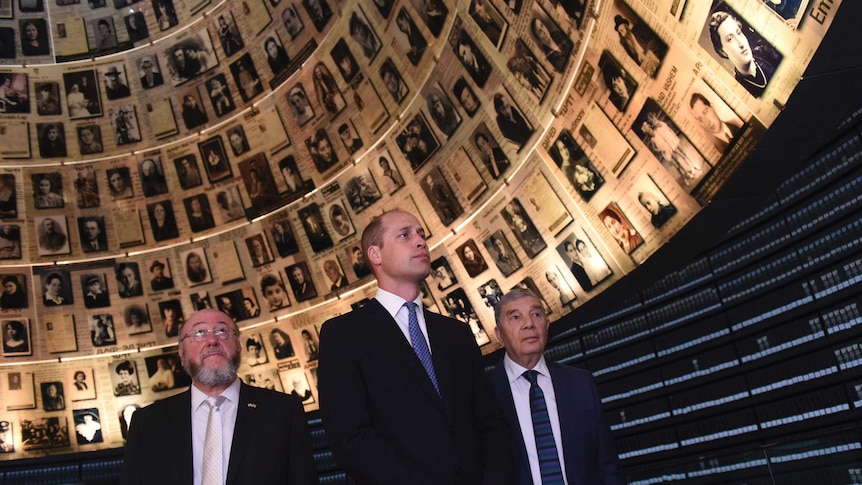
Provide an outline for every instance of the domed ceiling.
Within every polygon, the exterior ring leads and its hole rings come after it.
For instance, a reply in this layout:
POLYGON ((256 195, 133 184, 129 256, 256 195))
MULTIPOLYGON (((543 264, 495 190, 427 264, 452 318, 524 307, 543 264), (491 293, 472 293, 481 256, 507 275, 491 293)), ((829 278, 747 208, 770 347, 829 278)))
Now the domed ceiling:
POLYGON ((521 285, 541 295, 553 321, 565 315, 641 264, 706 205, 779 114, 838 11, 839 1, 782 0, 689 1, 467 0, 241 0, 216 4, 205 0, 1 0, 0 9, 0 267, 4 342, 0 370, 0 435, 8 432, 15 447, 0 459, 34 456, 46 448, 62 452, 122 446, 129 412, 187 386, 176 353, 177 326, 196 309, 215 306, 232 315, 242 330, 244 382, 303 395, 307 410, 316 409, 317 336, 322 322, 374 296, 375 285, 358 249, 361 230, 372 217, 394 207, 416 213, 430 235, 433 270, 422 290, 426 307, 469 324, 484 353, 497 349, 492 306, 505 291, 521 285), (102 433, 91 439, 33 439, 42 430, 68 430, 90 413, 102 422, 102 433))

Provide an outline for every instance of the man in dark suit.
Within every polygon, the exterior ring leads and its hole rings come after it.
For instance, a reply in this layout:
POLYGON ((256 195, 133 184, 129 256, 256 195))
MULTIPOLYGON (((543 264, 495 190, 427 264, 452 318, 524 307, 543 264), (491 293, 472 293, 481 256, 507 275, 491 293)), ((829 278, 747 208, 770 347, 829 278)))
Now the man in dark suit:
POLYGON ((549 323, 541 301, 528 290, 517 288, 503 296, 495 307, 496 335, 506 350, 503 360, 492 372, 492 383, 514 436, 514 455, 519 484, 542 483, 561 483, 564 475, 568 484, 625 484, 619 468, 618 459, 608 429, 604 424, 600 401, 593 377, 586 371, 546 361, 543 356, 549 323), (532 408, 542 409, 540 402, 546 405, 545 421, 534 424, 532 408), (547 475, 556 473, 554 478, 547 475))
POLYGON ((83 217, 78 219, 81 241, 81 245, 82 249, 85 253, 103 251, 108 250, 106 237, 102 228, 104 227, 104 221, 102 217, 83 217))
POLYGON ((134 413, 129 430, 120 484, 188 484, 213 483, 238 485, 259 483, 318 484, 312 453, 310 436, 301 402, 292 396, 246 385, 237 378, 236 371, 242 361, 238 327, 228 316, 217 310, 204 309, 191 316, 179 329, 179 354, 184 369, 192 378, 193 384, 188 391, 156 402, 134 413), (220 434, 223 439, 208 439, 220 434), (225 446, 230 450, 229 457, 224 452, 225 446))
POLYGON ((430 258, 423 228, 414 216, 405 212, 391 211, 374 218, 362 234, 362 247, 379 285, 376 297, 357 310, 327 321, 322 328, 319 349, 319 384, 321 411, 327 437, 337 461, 357 484, 506 484, 512 481, 510 435, 481 364, 481 355, 468 326, 455 320, 422 310, 419 285, 430 272, 430 258))

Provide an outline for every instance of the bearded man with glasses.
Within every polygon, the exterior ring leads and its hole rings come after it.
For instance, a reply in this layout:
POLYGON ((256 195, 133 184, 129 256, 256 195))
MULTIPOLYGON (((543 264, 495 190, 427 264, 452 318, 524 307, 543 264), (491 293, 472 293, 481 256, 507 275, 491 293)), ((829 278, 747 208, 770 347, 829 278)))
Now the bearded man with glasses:
POLYGON ((268 483, 317 484, 318 480, 312 455, 310 436, 301 403, 296 397, 243 384, 237 377, 242 347, 239 340, 239 329, 229 316, 217 310, 205 309, 194 313, 179 329, 179 353, 183 368, 192 378, 193 383, 188 391, 158 401, 134 414, 130 426, 120 484, 233 484, 268 483), (171 466, 160 466, 168 458, 171 466))

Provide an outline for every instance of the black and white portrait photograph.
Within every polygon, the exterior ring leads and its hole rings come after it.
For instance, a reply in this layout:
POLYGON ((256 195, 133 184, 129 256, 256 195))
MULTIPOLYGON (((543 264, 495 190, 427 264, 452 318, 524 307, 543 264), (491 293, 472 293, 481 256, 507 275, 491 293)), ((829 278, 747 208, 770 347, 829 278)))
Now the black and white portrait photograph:
POLYGON ((302 126, 315 117, 315 112, 302 84, 297 82, 288 92, 286 96, 291 112, 294 116, 298 125, 302 126))
POLYGON ((420 112, 409 122, 401 133, 396 136, 396 141, 402 153, 410 163, 411 167, 414 172, 418 171, 431 157, 439 149, 440 144, 430 128, 423 114, 420 112))
MULTIPOLYGON (((490 342, 490 339, 482 327, 475 310, 466 293, 462 288, 457 288, 445 296, 442 301, 447 313, 453 318, 462 322, 468 325, 476 341, 477 345, 481 346, 490 342)), ((481 291, 488 287, 490 283, 486 283, 477 289, 481 291)))
POLYGON ((220 213, 222 222, 231 222, 241 218, 246 215, 245 209, 243 205, 238 184, 234 184, 216 192, 216 204, 220 213))
POLYGON ((31 98, 29 92, 28 75, 23 73, 5 73, 0 75, 0 105, 5 113, 30 113, 31 109, 31 98))
POLYGON ((60 448, 66 448, 70 446, 70 437, 66 415, 59 416, 41 417, 22 419, 19 424, 24 451, 60 448))
POLYGON ((295 40, 304 28, 303 22, 294 4, 290 4, 285 6, 281 13, 282 22, 289 35, 291 40, 295 40))
POLYGON ((534 4, 530 20, 530 32, 532 40, 538 47, 545 61, 552 66, 554 70, 560 73, 564 72, 571 57, 574 46, 573 41, 545 11, 538 4, 534 4))
POLYGON ((481 106, 481 102, 467 80, 463 77, 459 77, 454 84, 452 89, 455 99, 457 99, 468 116, 473 117, 481 106))
POLYGON ((303 302, 317 297, 317 290, 312 280, 307 263, 303 260, 285 268, 285 272, 287 275, 292 291, 297 302, 303 302))
POLYGON ((484 87, 492 71, 492 66, 486 58, 479 50, 477 45, 465 30, 453 28, 451 33, 450 42, 457 58, 462 64, 473 81, 480 88, 484 87))
POLYGON ((184 322, 184 316, 181 301, 176 299, 172 299, 170 300, 162 301, 158 302, 159 314, 161 318, 164 331, 166 337, 177 337, 179 328, 184 322))
POLYGON ((227 134, 229 144, 234 155, 239 156, 245 154, 251 150, 242 125, 238 125, 228 129, 227 134))
POLYGON ((660 228, 664 226, 669 219, 676 215, 677 209, 661 190, 652 178, 646 174, 641 174, 636 181, 632 191, 640 205, 648 216, 652 226, 656 228, 660 228))
POLYGON ((193 129, 207 123, 209 120, 208 116, 203 106, 198 90, 194 88, 185 91, 179 96, 182 116, 184 124, 187 129, 193 129))
POLYGON ((174 211, 171 200, 165 200, 160 202, 152 203, 147 205, 147 213, 153 238, 157 241, 163 241, 177 238, 179 234, 174 211))
POLYGON ((258 73, 250 54, 246 52, 230 65, 230 69, 234 82, 238 89, 241 98, 244 102, 248 102, 263 92, 264 87, 258 73))
POLYGON ((302 5, 309 18, 317 31, 317 32, 321 32, 333 15, 332 9, 328 2, 331 0, 302 0, 302 5))
POLYGON ((460 261, 470 277, 475 277, 489 268, 484 258, 473 239, 469 239, 463 244, 457 248, 456 253, 458 256, 460 261))
POLYGON ((382 47, 382 43, 376 33, 371 26, 363 11, 357 7, 350 15, 348 26, 351 38, 357 48, 369 63, 374 59, 382 47))
POLYGON ((218 134, 202 142, 198 143, 198 145, 205 169, 210 183, 216 183, 232 176, 232 172, 222 139, 218 134))
POLYGON ((70 119, 79 119, 93 117, 102 115, 102 108, 99 95, 99 88, 96 81, 96 73, 93 69, 81 71, 64 73, 63 76, 68 114, 70 119))
POLYGON ((60 411, 66 409, 66 401, 63 383, 58 381, 40 383, 43 408, 46 411, 60 411))
POLYGON ((429 200, 442 223, 447 226, 453 223, 459 217, 464 213, 463 209, 452 189, 448 181, 439 167, 435 167, 422 178, 421 186, 426 196, 429 200))
POLYGON ((170 260, 167 258, 159 258, 146 261, 145 266, 149 272, 149 285, 152 291, 162 291, 172 289, 176 286, 175 285, 170 267, 170 260))
MULTIPOLYGON (((399 44, 412 65, 417 66, 419 63, 428 46, 428 42, 414 21, 407 9, 401 7, 397 15, 395 24, 397 28, 392 31, 395 39, 399 44)), ((390 1, 388 0, 375 0, 378 1, 390 1)))
POLYGON ((0 174, 0 219, 11 218, 16 218, 18 215, 18 207, 16 181, 17 177, 15 173, 8 173, 4 174, 0 174))
POLYGON ((647 76, 655 78, 662 62, 668 50, 667 44, 640 18, 621 0, 615 0, 614 5, 607 17, 606 22, 612 22, 612 26, 617 35, 620 44, 627 55, 647 76))
POLYGON ((192 153, 174 159, 174 164, 178 180, 182 189, 186 190, 194 188, 199 186, 203 183, 196 155, 192 153))
POLYGON ((351 52, 344 38, 340 38, 331 49, 330 54, 333 61, 344 79, 346 83, 352 83, 359 73, 359 66, 355 58, 351 52))
POLYGON ((113 316, 109 314, 95 314, 88 316, 88 325, 91 342, 93 346, 100 347, 112 345, 116 344, 116 336, 114 327, 113 316))
POLYGON ((27 319, 8 319, 0 321, 3 331, 3 356, 8 357, 25 356, 32 355, 32 346, 29 322, 27 319))
MULTIPOLYGON (((218 62, 207 30, 202 30, 189 36, 167 48, 162 53, 164 62, 161 64, 166 65, 171 81, 174 86, 180 85, 217 66, 218 62)), ((161 2, 170 0, 155 0, 161 2)))
POLYGON ((500 272, 507 277, 522 267, 522 262, 515 253, 511 245, 502 230, 497 230, 491 234, 491 236, 484 240, 483 244, 486 250, 491 256, 493 261, 500 272))
POLYGON ((582 229, 578 229, 564 239, 563 243, 557 246, 557 250, 563 260, 570 265, 570 271, 578 284, 584 292, 589 292, 605 279, 612 274, 612 270, 599 253, 590 239, 582 229))
POLYGON ((379 189, 370 173, 367 169, 360 169, 344 184, 344 191, 352 210, 357 213, 361 212, 383 197, 379 189))
POLYGON ((108 183, 110 195, 114 200, 131 198, 134 197, 130 169, 127 167, 118 167, 105 170, 108 183))
POLYGON ((314 202, 298 210, 297 215, 301 222, 312 249, 315 253, 320 252, 333 246, 333 241, 324 225, 323 217, 319 205, 314 202))
MULTIPOLYGON (((54 216, 38 216, 34 218, 34 225, 36 229, 38 253, 42 256, 64 254, 70 254, 70 247, 68 239, 68 230, 65 216, 59 215, 54 216)), ((5 243, 3 235, 0 233, 0 245, 5 243)), ((3 230, 8 232, 7 228, 17 227, 18 226, 3 226, 3 230)), ((18 242, 19 246, 18 250, 20 256, 20 233, 18 233, 18 242)), ((10 232, 7 236, 14 236, 10 232)))
POLYGON ((14 310, 28 308, 29 302, 27 294, 26 275, 22 273, 16 273, 12 274, 0 274, 0 284, 2 284, 2 293, 0 293, 0 309, 5 310, 14 310))
POLYGON ((329 205, 327 209, 328 221, 333 230, 337 236, 338 240, 342 240, 356 233, 356 231, 343 202, 341 201, 329 205))
POLYGON ((445 257, 442 256, 432 261, 430 266, 431 270, 429 274, 433 281, 436 288, 441 291, 449 288, 458 283, 457 278, 452 269, 448 261, 445 257))
POLYGON ((150 321, 149 313, 146 304, 133 304, 131 305, 126 305, 123 311, 126 328, 128 335, 135 335, 143 333, 147 333, 152 331, 152 325, 150 321))
POLYGON ((321 107, 328 113, 330 117, 334 117, 338 114, 345 108, 347 104, 343 95, 329 69, 323 62, 319 62, 313 67, 312 77, 316 100, 321 107))
POLYGON ((382 80, 388 91, 395 101, 400 104, 407 96, 410 90, 391 58, 387 58, 381 65, 378 72, 382 80))
POLYGON ((395 3, 395 0, 372 0, 371 4, 372 3, 384 19, 388 19, 393 7, 395 3))
POLYGON ((108 100, 113 100, 126 98, 132 95, 129 87, 129 83, 123 63, 117 63, 106 67, 101 70, 104 91, 105 95, 108 100))
POLYGON ((34 85, 34 91, 36 98, 36 111, 39 116, 47 116, 58 115, 62 113, 62 106, 60 103, 60 87, 58 82, 36 82, 34 85))
POLYGON ((545 279, 552 288, 562 306, 573 304, 577 299, 574 291, 567 280, 562 274, 556 266, 551 266, 546 269, 545 274, 545 279))
POLYGON ((143 12, 136 11, 127 14, 123 18, 127 34, 130 42, 135 43, 143 40, 149 38, 149 32, 143 12))
POLYGON ((271 223, 269 231, 275 249, 278 255, 283 258, 291 255, 297 253, 299 249, 294 232, 287 218, 283 217, 275 218, 271 223))
POLYGON ((186 278, 188 282, 189 286, 196 286, 202 284, 212 282, 212 275, 208 263, 205 252, 203 248, 198 248, 180 252, 180 258, 183 263, 186 278))
POLYGON ((480 29, 498 50, 501 46, 503 40, 508 29, 508 24, 503 16, 489 0, 472 0, 468 12, 470 16, 475 22, 480 29))
POLYGON ((122 298, 131 298, 143 295, 143 286, 138 262, 121 262, 115 264, 114 268, 118 289, 119 296, 122 298))
POLYGON ((103 442, 102 428, 99 413, 99 408, 95 408, 77 409, 73 410, 73 419, 75 424, 76 438, 77 445, 84 445, 103 442))
POLYGON ((38 141, 39 153, 42 158, 54 158, 67 156, 67 148, 65 131, 63 123, 36 123, 36 130, 39 137, 38 141))
POLYGON ((474 148, 478 154, 480 159, 493 179, 498 180, 508 169, 512 165, 503 149, 488 129, 484 123, 480 123, 475 130, 471 139, 474 148))
POLYGON ((137 117, 136 106, 131 104, 112 107, 108 109, 108 115, 115 140, 117 146, 140 142, 142 138, 137 117))
POLYGON ((256 153, 255 155, 240 162, 238 167, 251 203, 251 207, 247 209, 246 216, 253 218, 280 204, 282 199, 279 195, 278 190, 269 165, 263 153, 256 153))
MULTIPOLYGON (((325 285, 328 285, 329 292, 337 292, 348 287, 350 283, 337 257, 334 254, 322 260, 319 265, 321 271, 326 277, 325 285)), ((308 339, 312 339, 311 345, 314 351, 313 354, 315 360, 317 357, 317 353, 316 338, 315 340, 310 333, 308 335, 304 334, 303 335, 306 344, 309 344, 308 339)), ((307 329, 302 332, 309 332, 307 329)))
POLYGON ((280 376, 283 381, 285 392, 299 398, 302 402, 304 406, 315 402, 305 371, 301 368, 280 373, 280 376))
MULTIPOLYGON (((153 5, 156 16, 156 21, 159 27, 160 31, 165 31, 179 24, 174 5, 172 0, 153 0, 153 5)), ((125 3, 126 0, 119 0, 125 3)), ((116 4, 118 0, 114 0, 116 4)))
POLYGON ((270 249, 262 233, 258 233, 244 239, 250 258, 254 267, 262 266, 270 263, 274 261, 274 258, 270 249))
POLYGON ((103 153, 103 148, 101 128, 98 124, 88 124, 86 125, 81 125, 76 127, 78 144, 81 156, 103 153))
POLYGON ((514 79, 516 79, 535 102, 540 105, 543 100, 553 77, 551 74, 543 65, 523 40, 519 38, 514 44, 515 48, 506 63, 507 68, 514 79))
POLYGON ((84 305, 87 309, 110 307, 110 298, 107 285, 107 281, 104 273, 86 273, 81 275, 81 289, 84 296, 84 305))
POLYGON ((757 98, 762 96, 783 58, 782 54, 736 12, 723 1, 715 1, 711 13, 707 17, 705 26, 699 40, 701 46, 721 64, 748 93, 757 98))
MULTIPOLYGON (((82 209, 87 208, 100 207, 100 199, 95 171, 92 165, 83 165, 75 168, 75 179, 73 185, 75 189, 75 196, 78 208, 82 209)), ((85 125, 83 128, 89 127, 91 125, 85 125)))
POLYGON ((563 129, 552 146, 548 148, 548 153, 555 163, 559 167, 565 178, 574 188, 577 193, 585 202, 589 202, 593 196, 604 184, 604 178, 588 158, 586 154, 567 129, 563 129))
POLYGON ((599 61, 599 67, 604 85, 608 92, 608 101, 621 112, 625 111, 632 97, 638 86, 637 82, 633 78, 608 51, 604 51, 599 61))
POLYGON ((303 179, 302 175, 297 166, 294 155, 288 155, 279 161, 278 168, 284 182, 288 199, 296 198, 314 188, 313 180, 309 179, 307 180, 303 179))
POLYGON ((96 387, 93 368, 81 367, 73 368, 66 373, 66 386, 69 396, 73 402, 91 400, 96 398, 96 387))
POLYGON ((238 52, 245 46, 236 23, 232 14, 229 10, 225 10, 224 13, 218 15, 214 24, 214 28, 225 56, 229 57, 238 52))
POLYGON ((315 131, 311 137, 305 140, 305 144, 310 154, 316 168, 318 172, 323 173, 337 164, 338 160, 338 154, 336 148, 332 143, 326 130, 321 127, 315 131))
POLYGON ((156 155, 141 160, 138 164, 138 170, 143 192, 146 197, 151 197, 167 193, 168 191, 167 183, 162 165, 160 156, 156 155))
POLYGON ((376 176, 372 179, 377 180, 381 192, 391 195, 405 185, 405 181, 388 150, 384 150, 377 158, 377 162, 371 162, 371 170, 376 176))
POLYGON ((166 353, 144 358, 145 362, 150 390, 154 392, 158 392, 187 387, 191 384, 191 379, 182 368, 180 356, 176 353, 166 353))
POLYGON ((84 253, 88 253, 104 251, 108 250, 107 235, 104 216, 84 216, 77 219, 81 248, 84 253))
POLYGON ((264 53, 273 76, 273 84, 277 85, 289 75, 290 58, 280 38, 277 33, 273 31, 272 34, 267 36, 261 44, 261 47, 264 53))
POLYGON ((443 0, 411 0, 412 5, 419 16, 434 37, 439 37, 446 22, 449 11, 443 0))
POLYGON ((527 213, 523 206, 517 198, 513 198, 503 209, 500 213, 509 228, 515 236, 515 238, 523 248, 528 257, 535 258, 547 245, 532 220, 527 213))
POLYGON ((36 173, 31 175, 31 179, 33 184, 33 193, 34 205, 36 209, 48 209, 61 208, 65 206, 65 201, 63 193, 63 182, 61 174, 57 172, 52 172, 48 173, 36 173))
POLYGON ((213 111, 219 118, 233 111, 236 107, 224 74, 218 74, 206 82, 205 89, 210 100, 213 111))
MULTIPOLYGON (((39 18, 27 18, 25 19, 20 19, 18 23, 19 27, 21 47, 22 54, 25 56, 47 56, 51 53, 47 20, 39 18)), ((36 3, 29 0, 19 0, 19 2, 36 3)), ((37 2, 42 4, 41 0, 37 2)))
POLYGON ((344 148, 351 155, 355 154, 359 149, 363 147, 363 142, 356 130, 355 126, 351 120, 345 122, 340 124, 337 129, 339 137, 344 148))
POLYGON ((685 104, 692 118, 703 133, 720 153, 724 153, 727 149, 737 138, 740 133, 745 122, 707 83, 698 79, 685 98, 685 104))
POLYGON ((70 305, 74 303, 73 297, 71 277, 69 271, 65 270, 57 270, 47 269, 39 274, 42 285, 42 302, 45 307, 70 305))
POLYGON ((98 52, 109 52, 114 50, 118 47, 117 33, 114 24, 114 19, 110 16, 94 19, 90 21, 90 30, 96 43, 90 45, 90 50, 98 52))
POLYGON ((109 363, 109 374, 111 378, 111 382, 115 396, 121 396, 136 395, 141 393, 140 379, 138 371, 137 364, 134 360, 119 360, 109 363))
POLYGON ((461 122, 461 117, 457 112, 448 96, 439 84, 435 84, 425 95, 426 107, 434 123, 441 132, 447 137, 451 137, 459 126, 461 122))
POLYGON ((535 131, 532 124, 527 120, 523 112, 516 104, 512 98, 508 93, 501 89, 501 90, 494 94, 493 99, 494 109, 496 114, 495 119, 498 126, 504 137, 515 145, 519 151, 527 142, 535 131))
POLYGON ((183 199, 183 205, 184 205, 190 229, 194 232, 200 232, 215 228, 215 222, 206 192, 195 196, 183 199))

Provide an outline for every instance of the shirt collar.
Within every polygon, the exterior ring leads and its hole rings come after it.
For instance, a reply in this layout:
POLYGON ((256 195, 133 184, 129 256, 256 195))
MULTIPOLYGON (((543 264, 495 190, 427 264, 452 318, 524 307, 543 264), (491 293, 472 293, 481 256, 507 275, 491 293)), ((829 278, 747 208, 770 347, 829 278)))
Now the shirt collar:
MULTIPOLYGON (((505 371, 510 384, 513 383, 517 379, 521 377, 524 372, 531 369, 525 368, 513 361, 508 354, 505 354, 503 361, 505 371)), ((549 370, 546 362, 543 355, 532 370, 536 370, 540 374, 550 378, 549 370)))
MULTIPOLYGON (((385 290, 378 288, 377 292, 375 297, 393 318, 402 307, 407 300, 406 300, 399 296, 385 290)), ((412 301, 419 306, 417 308, 421 310, 423 307, 421 303, 421 295, 418 295, 416 299, 412 301)))
MULTIPOLYGON (((240 387, 240 380, 237 376, 234 381, 221 395, 225 397, 227 401, 234 403, 238 403, 240 387)), ((193 385, 191 387, 191 403, 193 411, 197 410, 200 406, 209 396, 193 385)))

